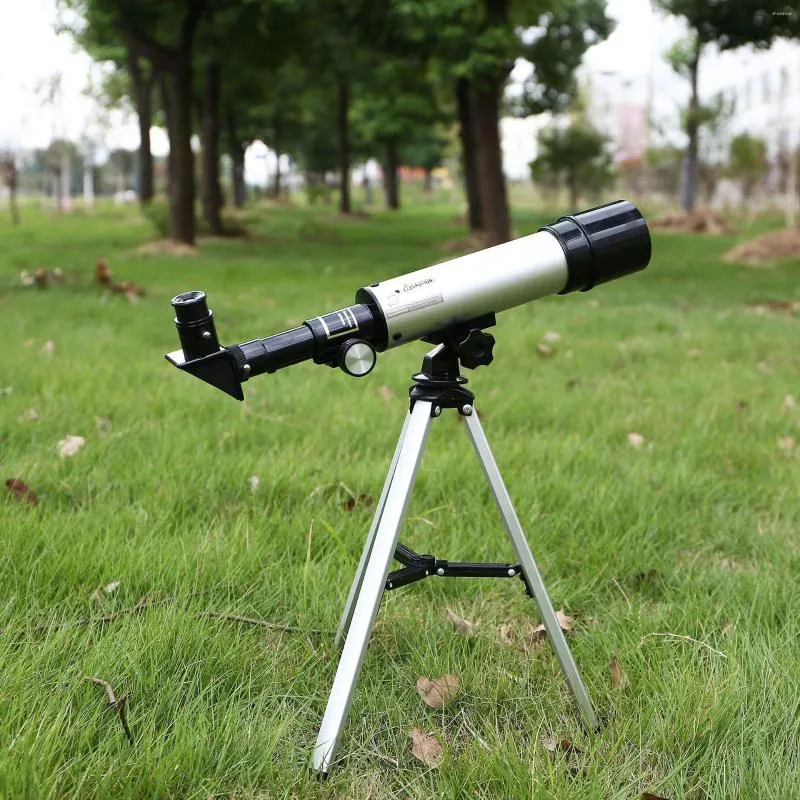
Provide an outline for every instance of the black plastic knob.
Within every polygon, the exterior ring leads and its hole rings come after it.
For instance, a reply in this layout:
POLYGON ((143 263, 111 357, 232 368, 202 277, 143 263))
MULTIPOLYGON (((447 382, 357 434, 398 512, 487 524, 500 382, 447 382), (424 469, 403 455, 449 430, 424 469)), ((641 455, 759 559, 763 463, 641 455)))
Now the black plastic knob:
POLYGON ((493 348, 496 341, 492 335, 478 329, 473 329, 457 343, 457 350, 460 361, 464 367, 472 369, 482 365, 489 365, 493 359, 493 348))

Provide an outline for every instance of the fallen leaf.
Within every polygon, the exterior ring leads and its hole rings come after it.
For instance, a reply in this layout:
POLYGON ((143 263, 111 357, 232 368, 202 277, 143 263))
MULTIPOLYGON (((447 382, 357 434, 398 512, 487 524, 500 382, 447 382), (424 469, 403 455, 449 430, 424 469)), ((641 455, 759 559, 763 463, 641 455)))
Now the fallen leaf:
POLYGON ((558 622, 560 626, 563 631, 568 632, 572 629, 573 618, 565 613, 563 609, 556 610, 556 617, 558 622))
POLYGON ((120 585, 120 581, 116 580, 111 582, 104 587, 104 591, 106 594, 110 594, 114 592, 120 585))
POLYGON ((616 656, 614 656, 609 663, 609 667, 611 674, 613 688, 621 690, 625 689, 629 684, 629 680, 627 675, 616 656))
POLYGON ((782 405, 782 411, 790 411, 794 410, 797 406, 797 401, 793 395, 786 395, 783 400, 782 405))
POLYGON ((554 331, 547 331, 542 338, 542 341, 549 344, 553 344, 558 343, 561 339, 560 334, 554 331))
POLYGON ((6 485, 9 490, 14 495, 16 499, 34 506, 38 505, 39 500, 35 493, 19 478, 6 479, 6 485))
POLYGON ((453 700, 460 691, 460 687, 458 679, 452 675, 444 675, 432 681, 425 677, 420 677, 416 683, 416 689, 427 706, 433 708, 441 708, 453 700))
POLYGON ((54 342, 51 340, 47 340, 42 347, 40 351, 43 354, 52 354, 54 351, 54 342))
POLYGON ((82 448, 85 443, 84 437, 80 436, 70 435, 59 441, 59 455, 62 459, 64 458, 73 456, 82 448))
POLYGON ((513 627, 511 623, 504 623, 499 626, 498 632, 502 643, 509 644, 513 644, 514 638, 513 627))
POLYGON ((451 609, 446 608, 445 613, 446 618, 451 622, 455 633, 459 633, 468 636, 472 635, 475 631, 475 623, 470 622, 454 613, 451 609))
POLYGON ((111 428, 111 424, 110 420, 106 417, 96 417, 96 426, 98 431, 102 434, 108 433, 111 428))
POLYGON ((344 508, 348 511, 353 511, 358 506, 369 506, 374 503, 374 499, 372 496, 365 494, 360 494, 357 496, 349 496, 343 505, 344 508))
POLYGON ((778 438, 778 445, 781 450, 787 453, 791 452, 794 448, 796 443, 794 437, 790 436, 786 436, 778 438))
POLYGON ((541 342, 536 346, 536 352, 539 357, 544 358, 550 358, 555 354, 555 350, 549 345, 545 343, 541 342))
POLYGON ((439 765, 443 757, 443 749, 437 737, 432 734, 428 734, 416 727, 411 730, 412 746, 412 755, 419 761, 427 766, 434 767, 439 765))
POLYGON ((35 421, 39 419, 39 415, 37 411, 33 408, 29 408, 20 413, 19 418, 20 421, 35 421))
POLYGON ((395 395, 394 391, 390 387, 386 385, 381 385, 378 390, 380 397, 383 401, 388 403, 394 399, 395 395))
POLYGON ((101 256, 96 263, 95 272, 95 280, 98 284, 105 285, 109 285, 112 280, 112 274, 104 259, 101 256))
POLYGON ((255 493, 258 489, 260 485, 260 479, 258 475, 252 475, 249 479, 249 483, 251 492, 255 493))
POLYGON ((627 436, 628 441, 630 445, 638 449, 642 447, 645 441, 645 437, 640 434, 635 432, 630 432, 627 436))
POLYGON ((544 625, 540 624, 534 628, 530 628, 525 635, 520 650, 523 653, 538 649, 547 639, 547 634, 544 625))
POLYGON ((562 752, 579 754, 583 751, 565 738, 557 738, 550 734, 541 736, 541 743, 548 752, 562 751, 562 752))
MULTIPOLYGON (((546 638, 547 634, 544 624, 540 624, 527 634, 526 639, 526 644, 532 648, 536 648, 546 638)), ((561 629, 565 632, 571 631, 574 619, 563 611, 563 609, 560 609, 555 612, 558 623, 561 629)))

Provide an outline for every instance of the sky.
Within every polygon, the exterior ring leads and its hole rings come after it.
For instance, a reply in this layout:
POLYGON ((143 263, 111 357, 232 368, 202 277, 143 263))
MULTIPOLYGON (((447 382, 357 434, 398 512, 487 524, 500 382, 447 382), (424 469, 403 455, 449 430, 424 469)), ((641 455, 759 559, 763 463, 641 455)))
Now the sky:
MULTIPOLYGON (((87 134, 103 142, 105 150, 120 147, 135 148, 139 142, 134 117, 116 113, 102 123, 85 91, 98 69, 84 53, 76 51, 68 34, 57 35, 53 27, 57 20, 56 0, 0 0, 0 19, 15 21, 0 28, 0 145, 46 146, 54 134, 78 140, 87 134), (57 110, 43 100, 48 82, 57 74, 61 75, 61 104, 57 110)), ((632 102, 644 102, 651 71, 656 105, 662 104, 662 113, 668 114, 676 107, 678 96, 684 93, 682 82, 672 74, 659 55, 682 32, 678 21, 658 18, 652 13, 649 0, 608 0, 608 14, 616 21, 616 28, 607 40, 591 48, 585 56, 583 72, 604 83, 607 90, 626 92, 632 102)), ((160 156, 166 152, 167 144, 164 132, 154 130, 151 138, 154 152, 160 156)))

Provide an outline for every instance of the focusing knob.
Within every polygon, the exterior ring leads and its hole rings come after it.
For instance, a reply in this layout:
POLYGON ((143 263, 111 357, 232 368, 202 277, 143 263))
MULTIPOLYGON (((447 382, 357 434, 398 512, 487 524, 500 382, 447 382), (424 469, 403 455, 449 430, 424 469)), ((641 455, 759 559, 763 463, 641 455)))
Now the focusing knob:
POLYGON ((373 347, 364 340, 356 339, 350 339, 343 343, 338 353, 338 366, 347 374, 354 377, 363 377, 373 370, 376 362, 376 353, 373 347))
POLYGON ((457 347, 458 356, 463 366, 472 369, 482 365, 489 365, 493 359, 493 347, 496 341, 492 335, 478 329, 472 329, 465 338, 458 342, 457 347))

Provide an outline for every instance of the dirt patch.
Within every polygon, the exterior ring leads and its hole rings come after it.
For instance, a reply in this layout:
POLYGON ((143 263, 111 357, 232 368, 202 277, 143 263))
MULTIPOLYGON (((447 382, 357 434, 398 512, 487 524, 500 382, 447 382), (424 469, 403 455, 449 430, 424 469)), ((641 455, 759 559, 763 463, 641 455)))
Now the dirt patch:
POLYGON ((441 247, 441 251, 449 253, 467 253, 477 251, 487 247, 485 234, 481 233, 474 233, 466 237, 463 237, 445 242, 441 247))
POLYGON ((742 263, 754 266, 768 265, 775 260, 781 259, 800 258, 800 230, 792 228, 773 231, 767 233, 757 238, 739 245, 726 253, 723 257, 725 261, 742 263))
POLYGON ((715 235, 730 234, 737 232, 721 215, 711 209, 704 209, 691 212, 675 211, 666 212, 648 221, 648 225, 652 230, 677 233, 702 233, 715 235))
POLYGON ((752 312, 761 315, 769 313, 793 317, 800 314, 800 302, 796 301, 780 300, 769 299, 752 303, 748 305, 752 312))
POLYGON ((144 255, 167 255, 182 256, 197 255, 199 250, 195 247, 168 239, 164 239, 146 243, 137 248, 136 253, 144 255))
POLYGON ((371 219, 371 213, 358 209, 350 212, 341 212, 336 215, 336 219, 346 221, 366 221, 371 219))

